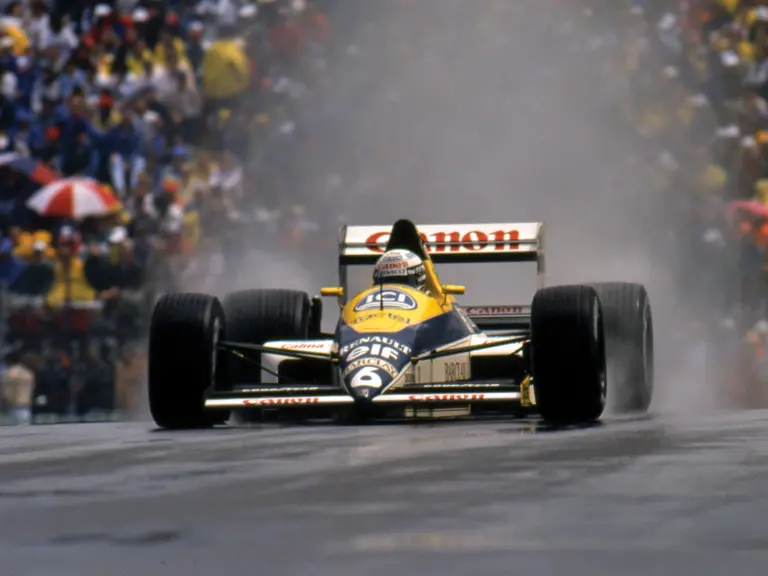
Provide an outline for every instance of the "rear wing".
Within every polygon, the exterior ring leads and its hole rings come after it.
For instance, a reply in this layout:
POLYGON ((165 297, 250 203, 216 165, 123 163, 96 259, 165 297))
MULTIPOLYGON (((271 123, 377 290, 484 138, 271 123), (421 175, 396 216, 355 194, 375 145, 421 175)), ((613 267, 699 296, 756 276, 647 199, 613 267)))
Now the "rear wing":
MULTIPOLYGON (((544 259, 544 224, 539 222, 520 223, 449 224, 439 225, 417 225, 418 232, 432 261, 437 263, 537 262, 537 283, 543 287, 545 270, 544 259)), ((340 228, 339 251, 339 266, 374 264, 380 255, 384 252, 391 233, 391 226, 344 226, 340 228)))
MULTIPOLYGON (((430 225, 418 225, 417 228, 431 259, 436 263, 445 262, 494 262, 498 261, 535 262, 543 252, 543 223, 490 223, 490 224, 430 225)), ((391 226, 342 226, 340 237, 340 259, 342 264, 373 264, 385 250, 390 234, 391 226)))

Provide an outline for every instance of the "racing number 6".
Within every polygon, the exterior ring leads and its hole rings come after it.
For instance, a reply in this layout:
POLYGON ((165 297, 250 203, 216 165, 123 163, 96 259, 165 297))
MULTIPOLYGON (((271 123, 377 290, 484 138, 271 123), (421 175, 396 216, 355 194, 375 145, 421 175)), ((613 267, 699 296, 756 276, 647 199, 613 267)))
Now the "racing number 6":
POLYGON ((382 386, 382 380, 378 373, 378 368, 371 366, 364 366, 355 374, 350 383, 350 388, 355 388, 364 386, 368 387, 379 388, 382 386))

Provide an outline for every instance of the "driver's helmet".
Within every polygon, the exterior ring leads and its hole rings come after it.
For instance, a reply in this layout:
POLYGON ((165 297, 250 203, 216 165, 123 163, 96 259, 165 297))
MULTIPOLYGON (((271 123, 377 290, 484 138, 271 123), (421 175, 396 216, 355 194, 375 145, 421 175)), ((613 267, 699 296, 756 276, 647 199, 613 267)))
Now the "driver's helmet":
POLYGON ((403 249, 394 249, 384 253, 378 260, 375 266, 373 277, 374 284, 403 284, 424 291, 426 278, 424 263, 420 257, 411 251, 403 249))

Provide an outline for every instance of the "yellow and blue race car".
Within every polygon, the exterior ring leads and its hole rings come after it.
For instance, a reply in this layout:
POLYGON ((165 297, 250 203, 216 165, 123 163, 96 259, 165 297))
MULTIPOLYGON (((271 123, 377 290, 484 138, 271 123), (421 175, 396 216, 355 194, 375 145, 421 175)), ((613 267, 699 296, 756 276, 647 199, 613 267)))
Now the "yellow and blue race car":
POLYGON ((535 414, 552 423, 583 423, 599 419, 608 405, 617 412, 642 412, 648 409, 653 393, 653 328, 650 301, 643 285, 621 282, 544 286, 543 223, 415 226, 410 220, 399 220, 392 226, 342 226, 339 244, 339 286, 322 288, 320 297, 289 289, 256 289, 231 293, 222 300, 204 294, 165 294, 155 305, 150 328, 148 390, 151 413, 158 427, 173 429, 207 427, 227 422, 235 411, 257 418, 286 417, 300 420, 322 418, 358 421, 383 418, 457 417, 484 414, 517 416, 535 414), (530 305, 461 306, 455 297, 465 293, 464 286, 440 284, 435 263, 520 262, 536 262, 538 287, 530 305), (374 282, 359 293, 348 294, 348 267, 357 265, 374 266, 374 282), (323 297, 337 298, 340 311, 333 333, 322 332, 323 297))

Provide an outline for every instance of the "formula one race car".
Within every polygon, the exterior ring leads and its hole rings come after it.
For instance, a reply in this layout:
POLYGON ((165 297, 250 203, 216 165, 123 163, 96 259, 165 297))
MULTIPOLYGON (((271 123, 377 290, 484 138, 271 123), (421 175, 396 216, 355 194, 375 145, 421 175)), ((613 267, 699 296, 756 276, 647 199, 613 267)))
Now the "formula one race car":
POLYGON ((234 411, 264 419, 286 417, 298 419, 334 418, 352 422, 375 418, 451 417, 493 413, 513 416, 535 413, 551 423, 582 423, 600 419, 608 401, 616 412, 640 412, 648 410, 653 390, 653 334, 651 308, 644 286, 628 283, 606 283, 544 287, 543 223, 417 226, 407 220, 398 220, 391 228, 374 226, 342 227, 340 238, 340 286, 321 290, 322 296, 338 298, 341 311, 334 333, 321 332, 322 298, 287 289, 248 290, 230 294, 223 300, 200 294, 166 294, 157 302, 151 322, 149 352, 149 403, 154 420, 162 428, 197 428, 226 422, 234 411), (466 292, 463 286, 441 284, 433 266, 440 262, 522 262, 536 262, 538 288, 530 306, 459 306, 454 296, 466 292), (376 265, 372 286, 347 298, 347 266, 357 264, 376 265))

